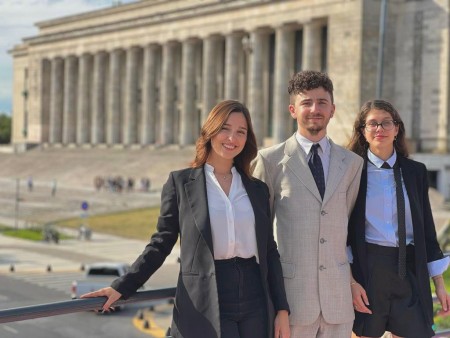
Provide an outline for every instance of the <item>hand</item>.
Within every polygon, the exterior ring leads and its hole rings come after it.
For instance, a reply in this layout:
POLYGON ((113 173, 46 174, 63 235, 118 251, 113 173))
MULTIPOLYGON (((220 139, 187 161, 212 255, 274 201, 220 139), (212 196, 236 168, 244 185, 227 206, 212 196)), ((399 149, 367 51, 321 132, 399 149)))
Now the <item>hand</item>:
POLYGON ((353 302, 354 309, 359 312, 364 313, 372 314, 372 311, 367 307, 369 304, 368 298, 366 292, 362 286, 358 283, 353 281, 351 285, 351 289, 353 302))
POLYGON ((81 295, 80 298, 86 298, 103 297, 107 297, 107 301, 105 303, 102 308, 103 312, 109 312, 112 308, 112 304, 118 300, 123 295, 111 287, 107 287, 98 290, 81 295))
POLYGON ((435 291, 436 295, 440 302, 442 309, 439 313, 439 315, 445 316, 450 315, 450 297, 445 288, 445 285, 444 280, 442 276, 438 276, 433 278, 433 279, 435 286, 435 291))
POLYGON ((287 310, 279 310, 275 318, 274 325, 275 326, 274 335, 275 338, 290 338, 290 337, 289 315, 287 310))

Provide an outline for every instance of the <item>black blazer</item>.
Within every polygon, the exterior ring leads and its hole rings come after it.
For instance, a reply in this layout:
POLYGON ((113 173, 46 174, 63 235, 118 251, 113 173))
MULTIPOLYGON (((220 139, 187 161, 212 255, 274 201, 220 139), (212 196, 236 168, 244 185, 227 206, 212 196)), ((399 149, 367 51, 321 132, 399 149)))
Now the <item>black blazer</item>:
MULTIPOLYGON (((415 256, 415 266, 418 283, 419 295, 426 321, 431 325, 433 323, 432 302, 429 274, 428 273, 427 263, 443 258, 443 254, 437 241, 434 221, 432 215, 428 192, 429 187, 428 185, 427 170, 424 164, 412 160, 398 155, 398 159, 401 169, 403 178, 410 204, 413 225, 415 256)), ((348 239, 351 246, 354 258, 352 266, 352 272, 355 280, 365 288, 367 284, 368 274, 368 268, 365 241, 365 218, 367 183, 367 159, 362 172, 359 194, 349 222, 349 228, 348 239)), ((363 315, 359 312, 355 312, 357 317, 363 315)))
MULTIPOLYGON (((171 332, 173 337, 196 338, 200 337, 211 338, 220 337, 220 319, 211 230, 209 217, 205 175, 203 168, 189 168, 171 173, 162 190, 160 215, 157 226, 157 230, 142 253, 133 264, 129 273, 113 282, 112 287, 118 291, 126 298, 133 294, 161 266, 180 236, 180 268, 175 299, 171 332)), ((256 179, 252 180, 241 173, 242 181, 252 205, 255 217, 255 227, 261 275, 266 295, 269 317, 269 324, 273 324, 273 314, 272 301, 275 310, 289 309, 286 297, 279 255, 273 235, 269 204, 269 195, 267 185, 256 179)), ((274 336, 270 327, 269 336, 274 336)))

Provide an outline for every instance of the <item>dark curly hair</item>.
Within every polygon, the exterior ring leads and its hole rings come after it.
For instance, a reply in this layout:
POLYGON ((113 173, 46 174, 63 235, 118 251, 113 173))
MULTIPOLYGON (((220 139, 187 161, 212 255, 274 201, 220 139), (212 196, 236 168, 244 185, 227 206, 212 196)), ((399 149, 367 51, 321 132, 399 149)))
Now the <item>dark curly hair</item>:
POLYGON ((331 103, 334 103, 333 88, 333 84, 331 80, 326 73, 315 71, 309 70, 306 70, 295 73, 289 82, 288 87, 288 92, 292 101, 293 97, 303 92, 321 87, 330 94, 331 98, 331 103))
POLYGON ((352 136, 347 147, 350 150, 364 158, 367 157, 368 144, 363 133, 365 123, 367 116, 371 110, 382 110, 390 114, 398 127, 398 133, 395 141, 394 142, 394 147, 397 153, 407 158, 409 155, 405 138, 405 128, 402 120, 399 114, 392 104, 383 100, 372 100, 364 103, 361 108, 354 123, 352 136))

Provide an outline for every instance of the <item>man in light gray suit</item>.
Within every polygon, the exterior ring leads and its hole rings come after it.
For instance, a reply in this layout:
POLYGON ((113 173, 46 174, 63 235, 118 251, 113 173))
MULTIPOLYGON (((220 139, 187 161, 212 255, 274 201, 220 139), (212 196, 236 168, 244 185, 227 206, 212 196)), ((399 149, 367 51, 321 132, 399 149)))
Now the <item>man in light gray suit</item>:
POLYGON ((313 71, 303 71, 294 75, 289 83, 288 90, 290 96, 289 113, 297 121, 298 131, 283 143, 261 150, 254 163, 254 176, 263 180, 269 187, 271 199, 272 216, 274 220, 287 295, 291 311, 290 318, 292 338, 350 338, 354 316, 350 284, 351 278, 346 246, 348 220, 357 196, 363 162, 361 157, 335 144, 327 136, 326 128, 335 111, 332 82, 326 74, 313 71))

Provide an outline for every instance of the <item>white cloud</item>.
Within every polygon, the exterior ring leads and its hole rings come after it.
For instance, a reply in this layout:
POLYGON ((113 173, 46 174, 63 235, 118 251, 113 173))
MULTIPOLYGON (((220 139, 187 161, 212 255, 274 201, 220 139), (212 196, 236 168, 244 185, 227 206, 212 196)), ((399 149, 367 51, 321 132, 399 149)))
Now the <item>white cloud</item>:
MULTIPOLYGON (((6 52, 12 49, 15 45, 20 44, 23 38, 36 35, 38 31, 34 24, 46 20, 90 11, 110 6, 117 1, 111 0, 0 0, 0 11, 1 15, 0 26, 0 31, 2 34, 0 41, 0 111, 10 111, 11 107, 9 103, 6 107, 4 103, 10 101, 12 90, 12 57, 6 52)), ((123 0, 122 3, 127 3, 137 1, 135 0, 123 0)))

